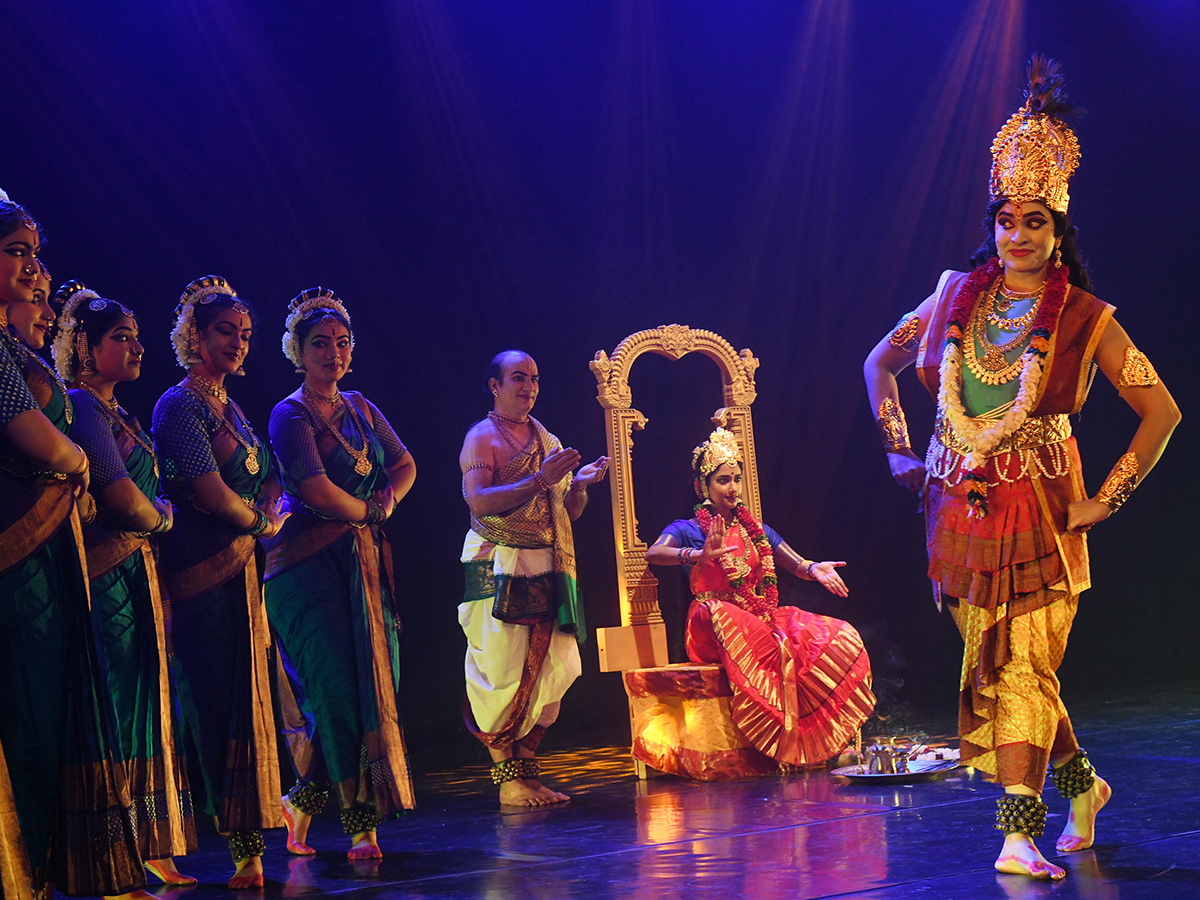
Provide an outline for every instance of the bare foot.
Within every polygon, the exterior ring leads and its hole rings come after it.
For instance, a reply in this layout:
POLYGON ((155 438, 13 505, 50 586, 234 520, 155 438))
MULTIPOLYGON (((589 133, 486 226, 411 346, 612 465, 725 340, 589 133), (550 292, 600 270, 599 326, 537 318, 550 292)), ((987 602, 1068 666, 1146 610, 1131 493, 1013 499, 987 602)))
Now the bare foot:
POLYGON ((1024 875, 1035 879, 1058 880, 1065 877, 1065 870, 1048 862, 1042 855, 1028 835, 1017 832, 1006 834, 1001 854, 995 861, 995 869, 1001 873, 1024 875))
POLYGON ((316 851, 306 843, 307 832, 312 820, 312 816, 295 808, 287 795, 282 795, 281 800, 283 814, 287 827, 286 848, 290 854, 302 856, 315 855, 316 851))
POLYGON ((570 800, 566 795, 551 791, 536 780, 517 778, 504 783, 500 787, 500 804, 506 806, 527 806, 531 807, 549 805, 570 800))
POLYGON ((144 868, 166 884, 173 885, 193 885, 197 883, 197 878, 178 872, 174 858, 169 857, 161 859, 144 861, 144 868))
POLYGON ((1065 852, 1081 851, 1093 846, 1096 816, 1111 797, 1112 791, 1107 782, 1097 775, 1091 788, 1086 792, 1077 796, 1071 800, 1071 808, 1067 823, 1056 844, 1056 849, 1065 852))
POLYGON ((383 855, 378 845, 375 830, 353 834, 352 845, 347 855, 350 860, 381 859, 383 855))
POLYGON ((263 887, 263 873, 260 856, 254 856, 237 863, 236 871, 229 881, 227 886, 233 889, 259 889, 263 887))

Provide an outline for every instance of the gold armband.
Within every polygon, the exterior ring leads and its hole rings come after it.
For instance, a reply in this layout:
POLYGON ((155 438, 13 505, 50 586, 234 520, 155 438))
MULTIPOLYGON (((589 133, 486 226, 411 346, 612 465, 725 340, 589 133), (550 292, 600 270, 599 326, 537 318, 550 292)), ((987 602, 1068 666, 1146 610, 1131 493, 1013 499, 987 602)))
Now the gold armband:
POLYGON ((1138 463, 1136 455, 1132 452, 1127 452, 1120 458, 1107 477, 1096 497, 1097 501, 1107 505, 1114 513, 1126 501, 1133 492, 1138 482, 1138 463))
POLYGON ((914 311, 902 316, 888 337, 889 344, 895 348, 911 352, 917 349, 918 341, 919 315, 914 311))
POLYGON ((889 452, 910 449, 909 437, 903 411, 897 402, 890 398, 884 398, 877 410, 877 422, 885 451, 889 452))
POLYGON ((1131 345, 1126 348, 1123 365, 1119 376, 1117 385, 1119 389, 1130 387, 1143 387, 1156 385, 1159 381, 1156 371, 1145 354, 1131 345))

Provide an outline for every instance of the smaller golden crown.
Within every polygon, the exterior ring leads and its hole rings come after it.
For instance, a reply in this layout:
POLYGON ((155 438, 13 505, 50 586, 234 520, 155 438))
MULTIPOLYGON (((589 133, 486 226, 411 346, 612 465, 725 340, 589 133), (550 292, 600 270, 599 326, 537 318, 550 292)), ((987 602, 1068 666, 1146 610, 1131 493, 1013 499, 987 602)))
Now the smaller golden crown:
POLYGON ((701 473, 705 478, 722 465, 727 463, 734 466, 742 462, 741 449, 733 433, 723 428, 719 427, 710 435, 709 439, 693 450, 693 468, 699 459, 701 473))
POLYGON ((1079 146, 1075 134, 1060 118, 1042 111, 1046 106, 1058 104, 1063 80, 1054 61, 1035 56, 1029 67, 1030 84, 1025 105, 1011 116, 997 134, 991 146, 992 164, 990 178, 991 200, 1005 198, 1015 203, 1039 200, 1054 212, 1065 213, 1069 204, 1068 181, 1078 166, 1080 158, 1079 146))

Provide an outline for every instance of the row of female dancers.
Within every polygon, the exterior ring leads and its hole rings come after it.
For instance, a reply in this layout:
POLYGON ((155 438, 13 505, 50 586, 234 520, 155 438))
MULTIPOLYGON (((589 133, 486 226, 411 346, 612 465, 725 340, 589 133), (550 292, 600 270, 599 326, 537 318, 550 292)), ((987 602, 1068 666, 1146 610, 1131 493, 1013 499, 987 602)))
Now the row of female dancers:
POLYGON ((135 311, 72 281, 53 293, 40 253, 40 226, 24 208, 0 194, 0 596, 0 689, 6 712, 0 719, 0 852, 4 897, 27 897, 33 892, 143 896, 147 870, 168 884, 192 883, 173 860, 196 847, 195 814, 212 815, 231 846, 234 889, 262 886, 263 828, 288 826, 288 850, 305 855, 308 823, 333 793, 354 859, 380 857, 375 824, 414 803, 397 710, 398 630, 383 523, 415 482, 415 462, 381 412, 360 394, 339 392, 354 347, 349 314, 335 294, 318 288, 301 293, 289 306, 283 350, 303 376, 302 386, 274 407, 266 441, 227 394, 226 379, 242 370, 252 332, 249 307, 221 277, 207 277, 188 284, 176 309, 172 341, 186 376, 155 404, 150 435, 118 401, 119 385, 139 377, 143 352, 135 311), (282 802, 268 649, 271 628, 277 637, 278 705, 298 781, 282 802), (183 745, 204 782, 203 806, 194 809, 183 745), (40 357, 52 335, 51 364, 40 357))

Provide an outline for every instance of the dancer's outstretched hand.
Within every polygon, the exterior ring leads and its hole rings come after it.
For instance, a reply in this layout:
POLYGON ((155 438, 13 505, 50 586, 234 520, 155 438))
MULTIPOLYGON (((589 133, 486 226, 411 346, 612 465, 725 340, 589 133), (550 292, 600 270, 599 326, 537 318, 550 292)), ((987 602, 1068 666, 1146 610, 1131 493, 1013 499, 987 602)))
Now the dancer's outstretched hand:
POLYGON ((813 579, 823 585, 830 593, 843 598, 848 596, 848 590, 837 569, 846 565, 846 561, 822 561, 811 567, 811 572, 813 579))

